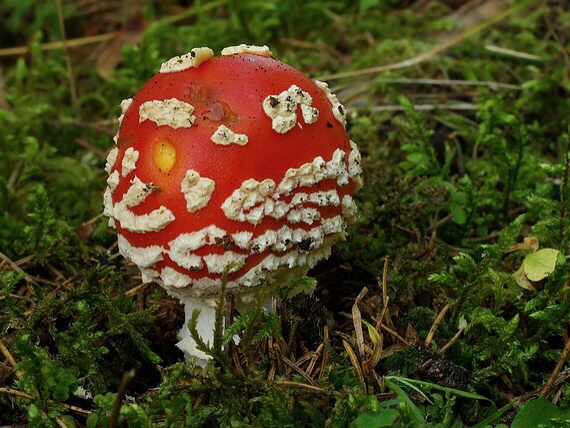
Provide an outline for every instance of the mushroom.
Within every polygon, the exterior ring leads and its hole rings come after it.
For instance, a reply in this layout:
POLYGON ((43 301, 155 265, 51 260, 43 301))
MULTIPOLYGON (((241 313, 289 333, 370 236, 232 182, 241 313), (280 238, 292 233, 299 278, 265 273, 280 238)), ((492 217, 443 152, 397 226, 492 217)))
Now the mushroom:
POLYGON ((223 274, 227 273, 227 290, 235 296, 237 309, 247 307, 260 285, 273 278, 274 283, 284 285, 305 274, 319 261, 328 257, 335 242, 345 238, 345 226, 354 220, 357 211, 352 195, 362 184, 359 150, 346 134, 346 111, 324 82, 313 81, 294 68, 272 58, 268 47, 241 45, 223 49, 221 56, 214 57, 210 48, 194 48, 188 54, 168 60, 133 98, 123 101, 116 142, 107 159, 108 184, 104 197, 104 212, 111 226, 117 228, 119 252, 139 267, 144 282, 156 281, 185 305, 186 322, 177 346, 190 356, 204 363, 208 356, 198 349, 188 330, 187 323, 194 309, 199 307, 198 331, 206 342, 212 341, 215 309, 223 274))

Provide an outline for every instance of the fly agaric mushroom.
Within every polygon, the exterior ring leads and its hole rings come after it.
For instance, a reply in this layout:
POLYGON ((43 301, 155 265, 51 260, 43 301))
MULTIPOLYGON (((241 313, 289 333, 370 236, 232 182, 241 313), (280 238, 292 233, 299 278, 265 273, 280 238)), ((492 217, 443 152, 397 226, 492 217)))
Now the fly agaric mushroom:
MULTIPOLYGON (((105 212, 111 226, 117 228, 119 252, 138 266, 144 282, 155 281, 184 303, 187 323, 195 307, 201 309, 197 329, 206 342, 212 340, 216 300, 219 296, 223 272, 228 272, 227 290, 235 296, 238 309, 252 300, 257 287, 272 278, 282 285, 303 275, 319 261, 329 257, 333 243, 345 237, 345 225, 354 220, 356 209, 353 194, 362 184, 359 151, 346 134, 346 111, 324 82, 313 81, 292 67, 272 58, 268 47, 242 45, 223 49, 221 56, 214 58, 210 48, 196 48, 187 54, 167 61, 133 98, 123 101, 116 142, 107 159, 108 185, 104 197, 105 212)), ((178 347, 188 355, 207 360, 207 355, 198 350, 185 324, 178 347)))

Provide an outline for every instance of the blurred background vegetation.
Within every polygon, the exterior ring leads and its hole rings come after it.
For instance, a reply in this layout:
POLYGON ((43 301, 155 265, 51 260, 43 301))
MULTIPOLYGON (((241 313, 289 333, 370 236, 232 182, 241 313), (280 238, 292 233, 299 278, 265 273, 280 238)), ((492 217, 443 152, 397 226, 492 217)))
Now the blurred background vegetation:
POLYGON ((0 423, 13 426, 344 426, 363 427, 566 426, 570 423, 568 369, 570 307, 568 302, 570 229, 568 202, 570 87, 570 6, 567 0, 502 1, 432 0, 319 0, 304 2, 281 0, 154 1, 148 0, 4 0, 0 6, 0 306, 0 346, 4 359, 0 369, 0 423), (349 111, 349 133, 363 154, 365 186, 358 195, 359 219, 344 242, 303 281, 318 283, 315 295, 279 300, 276 313, 255 312, 238 315, 231 332, 242 336, 241 346, 212 350, 216 358, 204 372, 186 362, 173 343, 183 319, 182 309, 156 285, 142 284, 137 270, 118 255, 115 236, 102 216, 102 193, 105 186, 104 161, 115 133, 120 100, 132 96, 169 58, 201 45, 215 50, 243 43, 270 45, 275 57, 330 85, 349 111))

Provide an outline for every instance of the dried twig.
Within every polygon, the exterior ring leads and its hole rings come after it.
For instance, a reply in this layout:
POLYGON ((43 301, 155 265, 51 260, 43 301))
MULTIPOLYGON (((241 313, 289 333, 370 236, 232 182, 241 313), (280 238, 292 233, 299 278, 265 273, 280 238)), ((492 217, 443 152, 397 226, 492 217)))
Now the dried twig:
MULTIPOLYGON (((323 351, 320 369, 318 379, 320 379, 324 376, 325 372, 325 368, 328 362, 328 350, 327 352, 326 346, 323 350, 323 351)), ((323 337, 324 341, 328 341, 329 339, 329 331, 328 326, 325 325, 323 331, 323 337)))
MULTIPOLYGON (((65 44, 68 48, 73 48, 106 41, 114 37, 116 33, 114 32, 92 36, 79 38, 66 41, 65 44)), ((29 51, 29 47, 25 46, 16 47, 0 49, 0 57, 26 55, 29 51)), ((63 48, 65 42, 60 41, 41 44, 40 48, 44 51, 59 49, 63 48)))
POLYGON ((317 361, 324 349, 324 344, 322 343, 318 346, 317 350, 314 353, 307 367, 306 372, 311 376, 317 361))
POLYGON ((543 398, 547 396, 551 390, 558 376, 570 353, 570 340, 567 340, 565 346, 559 359, 550 377, 545 386, 542 390, 540 394, 543 398))
MULTIPOLYGON (((7 362, 14 368, 16 367, 17 363, 7 347, 5 345, 2 339, 0 339, 0 350, 4 356, 7 362)), ((19 370, 15 372, 17 377, 20 378, 23 374, 22 370, 19 370)))
MULTIPOLYGON (((33 400, 35 398, 24 392, 10 388, 4 387, 0 387, 0 393, 15 397, 21 398, 29 400, 33 400)), ((85 416, 91 415, 92 411, 78 407, 78 406, 71 405, 64 403, 58 403, 62 406, 70 411, 85 416)))
MULTIPOLYGON (((15 263, 8 257, 4 254, 5 253, 0 252, 0 259, 4 262, 8 264, 12 270, 19 274, 24 273, 24 279, 28 284, 36 281, 19 267, 17 263, 15 263)), ((32 295, 34 294, 33 289, 29 288, 29 290, 32 295)))
POLYGON ((124 373, 119 386, 115 399, 109 421, 109 428, 116 428, 119 417, 120 410, 122 403, 123 399, 126 394, 128 385, 135 376, 135 370, 133 369, 124 373))
MULTIPOLYGON (((79 38, 62 41, 53 42, 41 44, 40 48, 44 51, 66 48, 69 49, 108 41, 117 36, 117 32, 111 32, 92 36, 79 38)), ((170 23, 174 23, 195 15, 200 12, 204 12, 215 8, 225 4, 228 0, 218 0, 198 7, 194 6, 189 8, 185 11, 164 19, 170 23)), ((25 46, 19 46, 21 47, 16 47, 0 49, 0 57, 25 55, 30 51, 29 47, 25 46)))
POLYGON ((387 290, 387 284, 389 261, 389 257, 386 255, 383 267, 382 282, 382 289, 383 309, 382 313, 380 317, 376 326, 376 330, 379 330, 381 324, 385 319, 387 327, 393 328, 393 323, 390 315, 389 308, 389 301, 390 299, 387 290))
POLYGON ((375 82, 380 83, 410 84, 431 85, 456 86, 484 86, 494 90, 501 89, 521 90, 523 88, 519 85, 490 81, 467 80, 455 79, 449 79, 409 78, 379 78, 374 80, 375 82))
POLYGON ((465 329, 466 328, 461 328, 448 343, 443 346, 440 351, 440 355, 443 356, 453 345, 459 338, 465 329))
POLYGON ((0 393, 16 397, 23 398, 28 400, 32 400, 35 398, 24 392, 10 388, 4 387, 0 387, 0 393))
POLYGON ((204 401, 206 397, 206 395, 205 393, 201 393, 196 400, 193 405, 193 409, 196 410, 197 410, 204 401))
POLYGON ((343 345, 355 370, 358 378, 360 382, 364 385, 365 385, 365 381, 363 372, 357 357, 349 343, 347 341, 343 340, 343 345))
POLYGON ((396 332, 385 325, 381 323, 380 328, 391 335, 399 341, 406 346, 409 346, 409 344, 407 340, 401 336, 396 332))
POLYGON ((355 330, 356 340, 357 345, 360 356, 364 358, 364 338, 362 324, 362 319, 360 310, 358 306, 359 303, 366 294, 368 292, 368 288, 364 287, 356 298, 354 303, 352 307, 352 317, 355 330))
POLYGON ((124 292, 125 296, 130 297, 134 296, 135 295, 141 291, 149 287, 150 285, 150 283, 142 283, 124 292))
MULTIPOLYGON (((417 111, 442 110, 475 110, 478 108, 477 104, 471 103, 447 103, 445 104, 414 104, 414 109, 417 111)), ((387 105, 383 106, 374 106, 371 110, 375 112, 392 111, 403 111, 404 107, 400 105, 387 105)))
POLYGON ((392 70, 410 67, 416 65, 432 58, 449 48, 458 44, 469 37, 494 24, 534 2, 534 0, 526 0, 520 2, 506 10, 496 15, 482 23, 472 27, 455 36, 453 36, 426 52, 415 57, 399 62, 382 66, 372 67, 359 70, 346 72, 330 75, 320 76, 318 80, 324 80, 328 81, 377 73, 392 70))
POLYGON ((305 384, 298 382, 283 380, 279 380, 275 382, 275 383, 281 386, 292 387, 306 389, 313 392, 322 393, 324 392, 324 390, 318 386, 305 384))
POLYGON ((527 60, 540 61, 547 61, 547 58, 536 55, 534 55, 523 52, 511 50, 512 49, 501 48, 497 46, 489 45, 485 45, 485 49, 492 52, 499 53, 503 55, 518 58, 527 60))
POLYGON ((291 360, 284 355, 283 355, 281 350, 278 346, 274 346, 274 351, 275 349, 276 353, 280 354, 280 357, 285 364, 293 370, 300 375, 310 384, 314 386, 316 386, 315 382, 307 372, 302 369, 296 364, 291 360))
POLYGON ((429 346, 438 327, 446 313, 449 309, 450 305, 446 304, 442 310, 440 312, 436 318, 429 331, 424 342, 424 347, 429 347, 429 346))

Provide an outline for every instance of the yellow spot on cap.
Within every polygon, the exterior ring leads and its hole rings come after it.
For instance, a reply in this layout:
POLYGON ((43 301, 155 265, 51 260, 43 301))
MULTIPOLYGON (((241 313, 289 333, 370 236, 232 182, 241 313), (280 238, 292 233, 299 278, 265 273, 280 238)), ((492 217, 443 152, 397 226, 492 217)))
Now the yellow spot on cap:
POLYGON ((162 172, 166 174, 170 172, 176 161, 176 149, 170 142, 162 140, 156 143, 153 158, 156 165, 160 170, 162 172))

